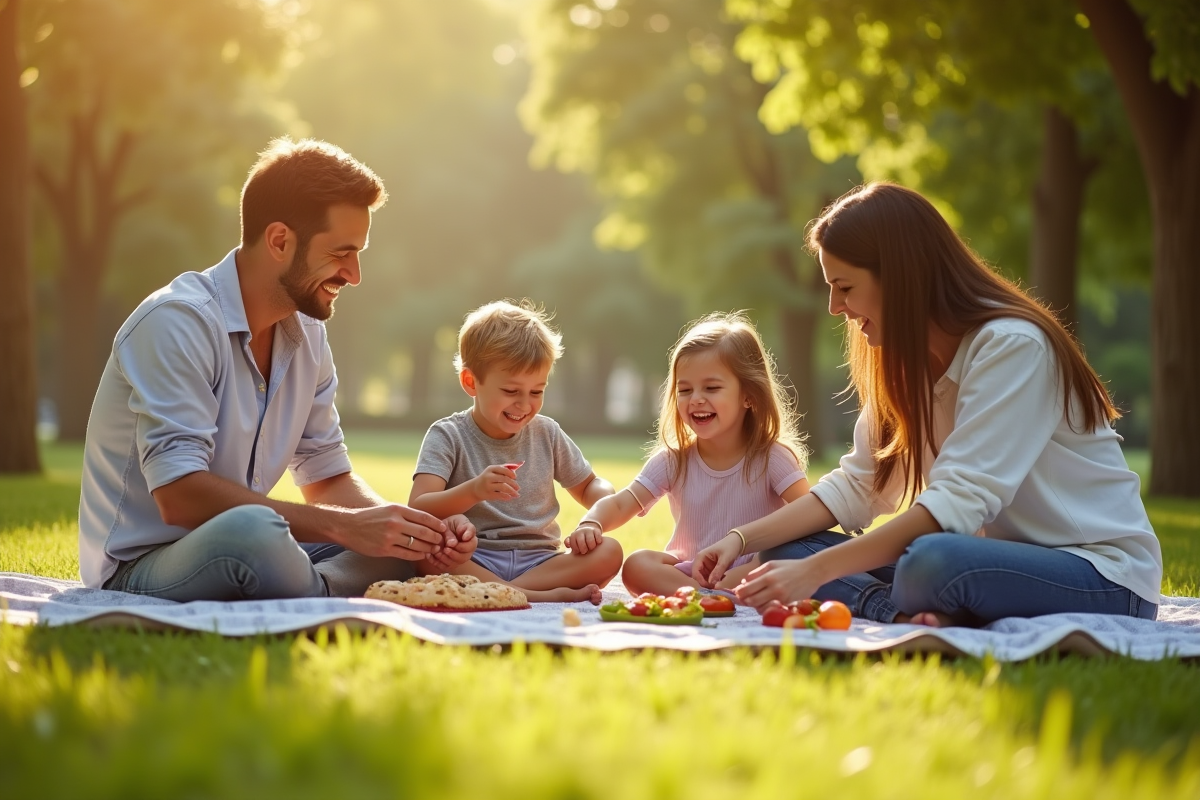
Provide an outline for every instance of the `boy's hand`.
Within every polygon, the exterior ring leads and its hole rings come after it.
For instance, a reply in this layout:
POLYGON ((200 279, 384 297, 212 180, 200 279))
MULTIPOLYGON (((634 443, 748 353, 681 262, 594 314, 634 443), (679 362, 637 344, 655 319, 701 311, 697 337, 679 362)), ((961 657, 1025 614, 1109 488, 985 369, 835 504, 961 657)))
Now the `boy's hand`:
POLYGON ((471 481, 474 494, 478 501, 505 501, 519 497, 519 485, 516 480, 516 471, 504 465, 491 465, 471 481))
POLYGON ((447 528, 441 552, 428 554, 426 561, 448 572, 467 562, 475 550, 477 543, 475 526, 463 515, 454 515, 444 520, 447 528))
POLYGON ((587 521, 579 524, 573 533, 566 538, 565 544, 575 555, 583 555, 597 548, 603 540, 603 534, 599 526, 593 522, 587 521))

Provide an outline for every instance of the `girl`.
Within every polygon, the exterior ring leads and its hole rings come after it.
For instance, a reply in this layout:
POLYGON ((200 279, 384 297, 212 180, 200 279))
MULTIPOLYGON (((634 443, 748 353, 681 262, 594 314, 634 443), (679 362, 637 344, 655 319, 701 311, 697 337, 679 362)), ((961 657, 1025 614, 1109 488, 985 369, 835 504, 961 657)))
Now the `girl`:
POLYGON ((856 189, 832 205, 811 227, 808 238, 830 287, 830 313, 846 317, 849 364, 861 407, 851 452, 802 499, 767 517, 741 527, 697 556, 695 573, 704 586, 719 583, 743 550, 762 551, 766 562, 736 589, 739 599, 760 609, 774 602, 810 597, 843 600, 856 615, 883 622, 977 625, 1005 617, 1067 612, 1107 613, 1154 619, 1159 599, 1162 567, 1159 545, 1140 499, 1138 477, 1128 469, 1111 423, 1118 417, 1105 388, 1072 338, 1052 314, 985 266, 923 196, 901 187, 881 182, 856 189), (836 522, 846 531, 860 531, 881 514, 894 513, 906 499, 914 500, 907 510, 863 536, 827 532, 836 522))
MULTIPOLYGON (((598 546, 603 534, 628 522, 635 514, 643 515, 666 493, 676 525, 665 552, 645 550, 634 552, 621 569, 624 586, 631 592, 670 593, 684 584, 698 585, 691 575, 692 558, 700 549, 717 541, 730 530, 774 511, 809 491, 802 465, 806 454, 796 430, 796 418, 774 373, 773 365, 755 328, 742 313, 708 315, 690 328, 674 347, 661 404, 657 447, 638 477, 621 492, 598 501, 581 520, 569 543, 576 553, 598 546)), ((751 556, 736 554, 718 588, 733 587, 749 571, 751 556)))

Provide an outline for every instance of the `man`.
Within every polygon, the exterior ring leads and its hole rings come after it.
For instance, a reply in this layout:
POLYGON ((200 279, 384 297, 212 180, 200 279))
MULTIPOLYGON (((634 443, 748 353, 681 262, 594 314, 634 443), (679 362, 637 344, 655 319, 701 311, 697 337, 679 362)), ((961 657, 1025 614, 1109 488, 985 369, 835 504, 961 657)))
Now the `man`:
POLYGON ((359 595, 375 580, 411 578, 416 561, 448 567, 466 560, 475 529, 461 515, 444 520, 382 499, 352 472, 334 403, 337 380, 324 325, 342 288, 360 283, 360 253, 366 248, 372 213, 387 200, 382 182, 370 169, 327 142, 279 139, 264 150, 242 189, 242 245, 204 273, 187 272, 142 302, 118 332, 93 405, 87 433, 80 511, 80 570, 87 585, 187 601, 359 595), (301 488, 306 504, 279 502, 265 496, 287 468, 301 488))

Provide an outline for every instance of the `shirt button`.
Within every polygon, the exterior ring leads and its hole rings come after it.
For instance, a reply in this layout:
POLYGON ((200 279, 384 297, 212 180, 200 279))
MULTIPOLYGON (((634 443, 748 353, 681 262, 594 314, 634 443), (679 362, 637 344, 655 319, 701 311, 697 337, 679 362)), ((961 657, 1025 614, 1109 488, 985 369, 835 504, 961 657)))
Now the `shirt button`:
POLYGON ((258 476, 255 476, 253 480, 253 484, 257 485, 261 482, 258 476))
POLYGON ((265 392, 265 384, 261 382, 258 386, 258 390, 261 394, 261 392, 265 392))

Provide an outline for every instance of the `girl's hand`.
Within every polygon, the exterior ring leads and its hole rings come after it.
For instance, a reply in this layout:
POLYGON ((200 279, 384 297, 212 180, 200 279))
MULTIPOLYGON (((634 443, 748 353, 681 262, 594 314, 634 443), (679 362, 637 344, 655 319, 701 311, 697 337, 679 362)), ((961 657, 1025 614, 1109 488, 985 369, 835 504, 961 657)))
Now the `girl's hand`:
POLYGON ((824 582, 815 573, 809 559, 770 561, 750 572, 742 583, 733 590, 741 602, 753 607, 761 613, 767 606, 775 602, 786 604, 811 597, 824 582))
POLYGON ((425 556, 427 561, 448 572, 467 562, 477 547, 476 528, 464 515, 455 515, 444 520, 447 527, 442 551, 425 556))
POLYGON ((591 521, 586 521, 579 524, 573 533, 566 538, 565 544, 575 555, 583 555, 597 548, 603 539, 603 535, 599 526, 591 521))
POLYGON ((504 465, 491 465, 471 481, 474 494, 478 501, 505 501, 519 497, 519 485, 516 480, 516 471, 504 465))
POLYGON ((731 533, 715 544, 700 551, 693 560, 692 573, 693 578, 704 588, 713 588, 722 580, 726 572, 741 554, 742 546, 742 539, 735 534, 731 533))

